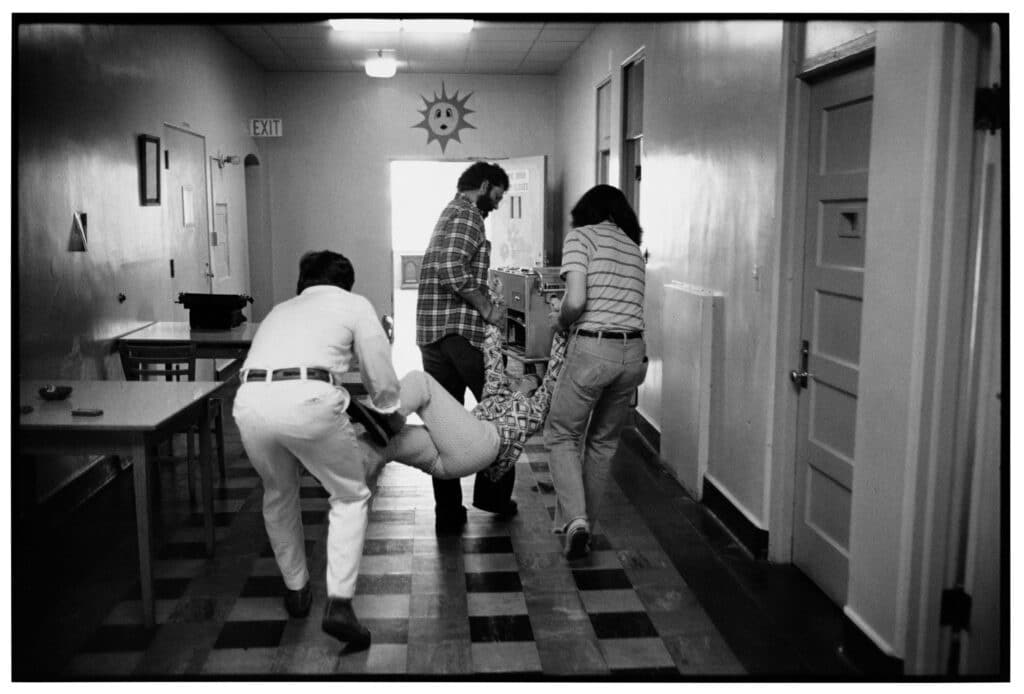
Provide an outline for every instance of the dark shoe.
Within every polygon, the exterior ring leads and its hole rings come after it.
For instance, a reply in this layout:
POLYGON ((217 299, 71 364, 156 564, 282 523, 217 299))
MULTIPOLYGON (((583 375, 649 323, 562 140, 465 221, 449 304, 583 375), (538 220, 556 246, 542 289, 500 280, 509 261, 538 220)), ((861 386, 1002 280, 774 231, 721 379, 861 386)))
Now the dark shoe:
POLYGON ((353 610, 351 599, 335 598, 328 598, 322 623, 322 631, 338 639, 347 643, 346 651, 350 652, 369 648, 371 637, 369 630, 360 623, 353 610))
POLYGON ((566 558, 572 560, 585 557, 589 552, 590 532, 585 522, 574 525, 566 534, 565 554, 566 558))
POLYGON ((298 590, 285 589, 284 604, 289 615, 293 618, 304 618, 309 614, 312 602, 312 596, 309 582, 302 588, 298 590))
POLYGON ((435 509, 435 531, 438 533, 456 533, 461 531, 467 520, 467 513, 465 507, 459 506, 453 509, 435 509))
POLYGON ((474 506, 479 509, 485 511, 495 514, 501 517, 510 517, 516 515, 518 511, 517 503, 513 499, 502 504, 496 505, 474 501, 474 506))

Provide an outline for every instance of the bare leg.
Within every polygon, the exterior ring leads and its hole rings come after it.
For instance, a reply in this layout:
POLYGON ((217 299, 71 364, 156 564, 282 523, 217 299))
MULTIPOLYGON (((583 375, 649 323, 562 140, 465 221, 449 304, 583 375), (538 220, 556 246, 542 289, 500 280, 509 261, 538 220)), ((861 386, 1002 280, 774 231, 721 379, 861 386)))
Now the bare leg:
POLYGON ((407 415, 416 411, 426 426, 407 425, 391 441, 385 450, 386 459, 416 467, 435 477, 448 479, 461 477, 484 469, 496 459, 500 442, 496 427, 492 423, 478 420, 453 397, 432 377, 422 372, 414 371, 402 378, 400 411, 407 415))

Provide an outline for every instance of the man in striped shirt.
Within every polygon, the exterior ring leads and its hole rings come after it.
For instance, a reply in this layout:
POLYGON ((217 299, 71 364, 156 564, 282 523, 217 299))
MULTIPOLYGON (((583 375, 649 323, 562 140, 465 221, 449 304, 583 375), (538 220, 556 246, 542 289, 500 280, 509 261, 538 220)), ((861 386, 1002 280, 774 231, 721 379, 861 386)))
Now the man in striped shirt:
MULTIPOLYGON (((483 348, 487 324, 502 326, 505 315, 502 308, 491 303, 487 290, 487 276, 490 260, 490 243, 485 237, 484 216, 498 207, 509 184, 507 173, 499 166, 482 161, 474 163, 458 179, 456 195, 440 214, 422 261, 417 304, 417 344, 421 349, 424 371, 432 376, 459 402, 463 404, 466 387, 481 401, 484 382, 483 348)), ((435 503, 435 527, 441 533, 460 529, 467 519, 459 480, 441 480, 433 480, 435 503)), ((506 516, 515 513, 516 507, 511 498, 515 469, 495 482, 482 473, 477 475, 474 487, 474 506, 506 516)))

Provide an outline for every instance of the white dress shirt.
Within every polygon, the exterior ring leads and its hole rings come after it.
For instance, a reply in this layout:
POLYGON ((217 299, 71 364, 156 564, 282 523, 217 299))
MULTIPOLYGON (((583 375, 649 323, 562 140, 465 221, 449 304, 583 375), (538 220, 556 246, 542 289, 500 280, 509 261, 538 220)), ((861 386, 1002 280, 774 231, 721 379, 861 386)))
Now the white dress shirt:
POLYGON ((390 344, 370 302, 364 297, 332 285, 316 285, 307 288, 299 295, 275 306, 260 324, 242 370, 257 369, 272 370, 297 367, 318 367, 331 371, 339 384, 341 375, 348 371, 354 354, 358 359, 361 375, 375 409, 386 414, 397 410, 399 402, 399 385, 390 357, 390 344))

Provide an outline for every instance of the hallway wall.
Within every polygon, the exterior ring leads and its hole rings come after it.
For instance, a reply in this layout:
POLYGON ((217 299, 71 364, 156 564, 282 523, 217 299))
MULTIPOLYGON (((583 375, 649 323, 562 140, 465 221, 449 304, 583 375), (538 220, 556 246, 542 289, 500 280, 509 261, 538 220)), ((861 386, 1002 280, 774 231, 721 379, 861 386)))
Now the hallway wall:
POLYGON ((612 183, 618 185, 621 132, 621 63, 642 47, 646 55, 643 126, 644 148, 640 219, 650 259, 647 268, 646 318, 650 367, 637 409, 660 430, 672 425, 670 415, 662 410, 662 320, 664 285, 676 279, 724 294, 724 377, 721 387, 721 411, 715 415, 722 434, 712 445, 708 471, 756 526, 768 528, 767 438, 769 429, 773 323, 775 210, 781 94, 782 21, 730 21, 726 22, 672 22, 600 25, 559 75, 557 147, 552 177, 562 190, 561 213, 555 216, 564 231, 570 208, 595 181, 596 86, 612 76, 612 183))
MULTIPOLYGON (((298 259, 304 251, 328 248, 346 254, 355 265, 355 291, 366 296, 381 313, 390 312, 392 302, 390 196, 389 162, 394 159, 461 160, 503 157, 552 153, 553 145, 553 78, 537 76, 399 74, 389 80, 378 80, 359 73, 270 73, 266 74, 268 111, 283 119, 283 137, 264 141, 270 178, 270 208, 274 255, 273 282, 275 303, 294 294, 298 259), (428 131, 414 126, 423 119, 424 100, 441 95, 442 83, 449 98, 458 90, 458 101, 474 112, 465 117, 475 128, 459 130, 460 141, 449 139, 443 154, 437 140, 428 143, 428 131)), ((440 210, 421 222, 430 230, 440 210)), ((454 196, 457 179, 453 179, 449 185, 454 196)))
MULTIPOLYGON (((164 122, 183 125, 206 136, 208 154, 221 152, 244 155, 253 145, 244 128, 246 118, 262 112, 262 72, 209 27, 81 25, 22 25, 18 37, 16 97, 18 176, 18 296, 20 376, 46 378, 120 378, 120 368, 110 355, 111 339, 139 322, 160 319, 188 320, 186 311, 172 300, 162 224, 163 206, 140 206, 136 138, 141 132, 162 137, 164 122), (87 213, 88 252, 67 251, 74 212, 87 213), (116 299, 121 291, 127 296, 122 304, 116 299)), ((247 292, 248 284, 243 167, 226 167, 217 180, 218 202, 228 202, 232 231, 233 277, 218 285, 217 291, 247 292)))

